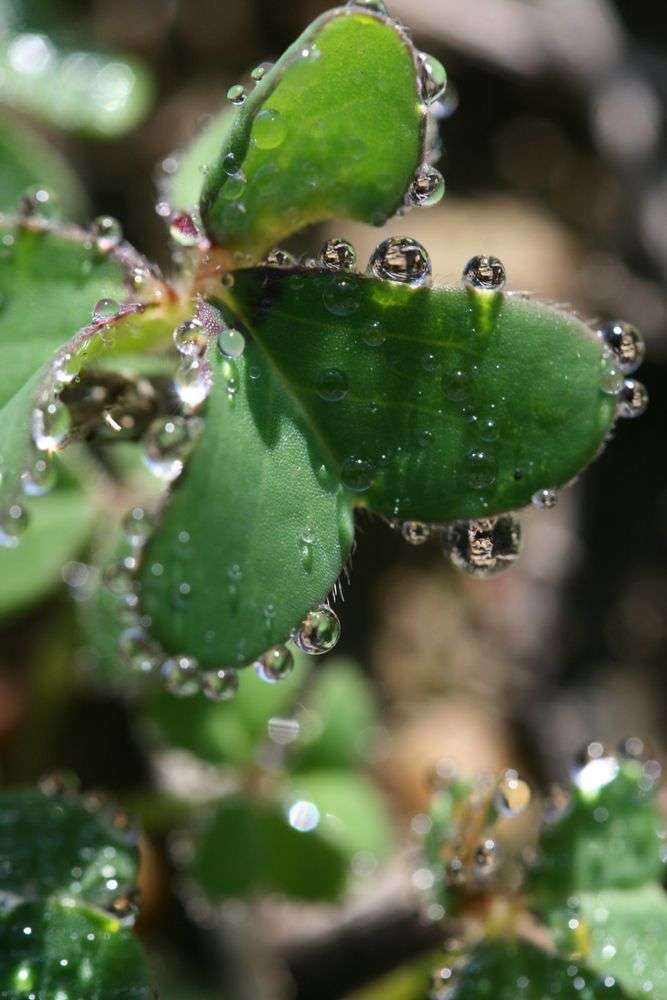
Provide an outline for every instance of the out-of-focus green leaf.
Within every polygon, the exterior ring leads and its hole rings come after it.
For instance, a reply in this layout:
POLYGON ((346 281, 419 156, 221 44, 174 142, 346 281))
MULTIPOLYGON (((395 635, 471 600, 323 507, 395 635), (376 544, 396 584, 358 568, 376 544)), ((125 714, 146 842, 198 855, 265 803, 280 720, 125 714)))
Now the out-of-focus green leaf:
POLYGON ((418 55, 404 30, 386 16, 351 8, 337 8, 316 20, 266 75, 240 109, 207 177, 201 204, 203 218, 210 235, 224 248, 259 255, 284 237, 310 223, 333 217, 350 218, 380 225, 401 206, 413 176, 424 157, 426 113, 421 96, 418 55))
MULTIPOLYGON (((602 977, 579 964, 547 953, 526 942, 509 939, 491 939, 478 946, 464 970, 454 980, 455 985, 450 995, 452 1000, 515 1000, 553 1000, 583 1000, 626 1000, 626 993, 614 982, 606 983, 602 977)), ((450 985, 446 980, 442 985, 450 985)))
POLYGON ((647 885, 637 889, 581 893, 571 899, 571 905, 559 914, 551 916, 557 932, 557 943, 564 952, 579 954, 586 965, 604 977, 613 977, 623 988, 629 996, 638 999, 667 1000, 667 968, 666 953, 667 931, 667 894, 659 885, 647 885))
POLYGON ((424 1000, 431 982, 433 971, 436 966, 437 958, 432 956, 401 968, 385 976, 371 985, 348 996, 345 1000, 424 1000))
POLYGON ((528 889, 541 909, 566 900, 569 896, 606 889, 629 889, 660 880, 665 869, 660 856, 660 835, 665 825, 653 800, 654 789, 644 776, 641 764, 636 761, 606 757, 587 763, 572 788, 571 800, 563 815, 543 828, 539 842, 539 858, 529 877, 528 889))
POLYGON ((215 161, 235 120, 235 111, 226 109, 212 119, 184 152, 178 155, 178 167, 172 175, 165 178, 163 192, 173 210, 190 211, 198 206, 208 166, 215 161))
POLYGON ((53 38, 33 30, 10 32, 0 34, 0 102, 43 121, 54 127, 103 139, 110 139, 128 132, 145 117, 153 101, 153 83, 147 68, 140 61, 126 55, 60 48, 53 38))
POLYGON ((78 800, 58 795, 47 795, 31 789, 19 789, 0 792, 0 895, 29 899, 54 897, 78 900, 101 907, 108 907, 118 896, 131 895, 136 884, 138 857, 134 836, 126 831, 114 828, 111 818, 89 810, 78 800))
POLYGON ((291 768, 296 771, 322 769, 351 768, 361 760, 376 734, 374 728, 378 720, 377 706, 372 686, 354 661, 336 658, 324 662, 309 691, 306 706, 301 718, 301 733, 290 759, 291 768))
POLYGON ((345 852, 349 859, 360 853, 370 855, 379 860, 387 856, 391 849, 393 841, 392 819, 389 812, 386 800, 375 784, 362 775, 345 771, 314 770, 296 775, 289 783, 289 804, 303 802, 306 810, 311 803, 315 806, 319 817, 317 827, 319 833, 345 852))
POLYGON ((3 115, 0 119, 0 211, 13 211, 20 196, 32 187, 39 186, 46 188, 56 199, 63 216, 76 219, 84 214, 86 202, 85 194, 78 180, 65 160, 56 149, 24 125, 3 115))
POLYGON ((212 702, 201 695, 182 701, 162 691, 154 694, 147 708, 147 718, 163 742, 189 750, 202 759, 217 764, 243 764, 251 761, 261 741, 267 739, 269 721, 291 711, 300 691, 306 669, 306 657, 297 655, 294 672, 278 684, 270 685, 262 682, 252 670, 241 671, 239 689, 234 699, 228 702, 212 702))
POLYGON ((80 998, 87 1000, 151 1000, 155 995, 149 985, 147 972, 138 942, 130 930, 123 928, 115 917, 69 901, 50 901, 45 904, 27 902, 0 913, 0 996, 13 1000, 80 998))
POLYGON ((191 875, 211 900, 248 896, 258 892, 277 892, 294 899, 311 900, 334 900, 340 896, 345 886, 346 863, 340 850, 315 830, 300 831, 291 826, 285 815, 274 805, 258 802, 239 794, 221 800, 198 842, 191 875))

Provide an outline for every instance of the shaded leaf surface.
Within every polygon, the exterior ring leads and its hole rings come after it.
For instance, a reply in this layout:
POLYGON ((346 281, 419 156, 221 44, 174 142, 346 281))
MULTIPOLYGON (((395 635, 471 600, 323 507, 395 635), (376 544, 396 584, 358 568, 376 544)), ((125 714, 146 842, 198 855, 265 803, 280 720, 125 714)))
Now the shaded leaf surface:
MULTIPOLYGON (((416 289, 353 275, 257 269, 237 273, 231 298, 253 337, 273 383, 279 381, 301 413, 306 432, 320 447, 356 502, 390 516, 438 522, 477 517, 524 507, 538 489, 565 485, 596 455, 614 419, 615 400, 600 389, 601 341, 578 319, 535 302, 506 295, 495 298, 451 288, 416 289)), ((268 393, 266 380, 253 387, 253 399, 268 393)))
POLYGON ((401 28, 385 17, 344 7, 325 14, 311 25, 259 84, 238 113, 209 174, 202 197, 202 215, 208 231, 220 246, 258 255, 289 234, 310 223, 332 217, 351 218, 380 225, 400 207, 411 178, 422 159, 425 111, 420 99, 416 52, 401 28), (240 193, 229 175, 229 153, 247 180, 240 193))

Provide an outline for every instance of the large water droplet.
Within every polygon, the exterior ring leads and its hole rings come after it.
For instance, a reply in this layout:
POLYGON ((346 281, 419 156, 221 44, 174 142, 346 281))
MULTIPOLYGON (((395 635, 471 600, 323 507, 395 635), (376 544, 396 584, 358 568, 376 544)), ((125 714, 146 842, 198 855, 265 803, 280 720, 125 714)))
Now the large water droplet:
POLYGON ((558 495, 557 490, 546 488, 537 491, 532 498, 532 505, 539 509, 552 509, 556 506, 558 499, 558 495))
POLYGON ((319 396, 323 399, 330 402, 334 402, 342 400, 346 395, 349 388, 349 384, 347 376, 343 371, 335 368, 325 369, 318 377, 317 384, 317 391, 319 396))
POLYGON ((206 671, 201 678, 201 689, 204 695, 210 700, 219 702, 230 700, 234 697, 238 690, 239 686, 239 682, 238 673, 232 669, 225 668, 216 670, 206 671))
POLYGON ((184 463, 192 448, 199 430, 198 422, 176 416, 156 419, 150 426, 144 440, 144 462, 153 474, 163 481, 169 483, 176 479, 183 472, 184 463))
POLYGON ((238 106, 244 104, 247 98, 245 87, 239 84, 236 84, 229 88, 227 92, 227 98, 233 105, 238 106))
POLYGON ((527 810, 531 800, 531 791, 529 785, 519 777, 515 770, 507 770, 498 784, 495 799, 495 807, 502 816, 515 817, 527 810))
POLYGON ((185 412, 191 413, 197 410, 208 397, 211 387, 210 372, 200 359, 185 358, 175 374, 173 382, 176 393, 185 412))
POLYGON ((238 172, 228 177, 221 189, 220 196, 224 201, 234 202, 241 198, 245 193, 247 186, 247 180, 243 171, 239 170, 238 172))
POLYGON ((294 660, 291 652, 284 644, 274 647, 268 651, 254 664, 257 674, 264 682, 273 684, 282 680, 292 672, 294 665, 294 660))
POLYGON ((180 698, 192 697, 199 692, 201 684, 201 677, 198 664, 195 658, 185 655, 179 655, 168 659, 161 665, 161 677, 168 691, 173 695, 180 698))
POLYGON ((612 321, 601 328, 600 333, 604 341, 613 352, 616 357, 619 369, 625 376, 633 373, 640 367, 645 355, 645 344, 638 330, 630 324, 619 321, 612 321))
POLYGON ((471 258, 463 270, 463 282, 468 289, 479 291, 501 291, 506 283, 506 272, 503 264, 497 257, 482 255, 471 258))
POLYGON ((306 616, 295 636, 295 641, 302 651, 311 655, 322 655, 332 650, 338 643, 341 633, 341 626, 338 617, 334 611, 326 605, 321 605, 306 616))
POLYGON ((441 201, 445 193, 445 182, 441 173, 437 169, 425 163, 419 169, 414 177, 408 193, 408 202, 416 207, 432 207, 441 201))
POLYGON ((13 548, 17 547, 28 525, 28 515, 26 510, 20 503, 14 503, 0 515, 0 547, 9 548, 13 548))
POLYGON ((634 419, 644 414, 649 404, 649 396, 647 391, 642 383, 634 379, 626 379, 623 384, 618 403, 618 414, 621 418, 628 419, 634 419))
POLYGON ((143 628, 136 626, 124 630, 119 637, 117 646, 119 655, 122 660, 131 670, 145 675, 157 670, 161 663, 164 655, 158 644, 151 640, 143 628))
POLYGON ((221 353, 227 358, 234 359, 241 357, 244 352, 246 344, 245 337, 241 332, 234 328, 225 328, 218 334, 218 347, 221 353))
POLYGON ((262 150, 272 150, 279 147, 285 140, 287 133, 287 126, 285 118, 279 111, 269 108, 265 108, 257 114, 254 120, 252 130, 252 139, 257 147, 262 150))
POLYGON ((115 248, 121 243, 123 236, 123 231, 120 223, 114 217, 107 215, 97 217, 92 224, 91 231, 97 250, 103 253, 107 253, 115 248))
POLYGON ((422 245, 414 239, 408 238, 389 238, 379 245, 370 260, 368 270, 371 275, 379 279, 408 284, 413 287, 424 286, 430 282, 432 274, 432 265, 428 254, 422 245))
POLYGON ((56 480, 56 468, 53 460, 49 454, 38 456, 32 466, 21 474, 21 487, 26 496, 35 497, 44 496, 54 487, 56 480))
POLYGON ((426 543, 429 539, 431 535, 431 529, 429 525, 425 523, 416 521, 408 521, 403 523, 401 530, 403 538, 411 545, 416 546, 420 546, 426 543))
POLYGON ((350 271, 354 269, 357 261, 357 255, 353 246, 350 242, 343 239, 334 238, 327 241, 320 253, 320 263, 327 268, 331 270, 341 271, 350 271))
POLYGON ((445 543, 445 552, 457 568, 475 577, 486 577, 491 576, 511 567, 518 559, 521 547, 521 531, 519 521, 512 515, 501 516, 466 522, 456 522, 448 528, 445 543))
POLYGON ((117 301, 110 298, 102 298, 95 303, 92 312, 92 318, 93 322, 98 322, 116 317, 120 310, 120 306, 117 301))
POLYGON ((53 400, 45 404, 37 407, 32 413, 32 436, 35 446, 42 451, 54 451, 61 447, 69 432, 71 424, 70 415, 66 406, 58 400, 53 400))
POLYGON ((181 323, 173 332, 173 339, 176 349, 183 357, 192 358, 199 358, 206 350, 208 343, 208 338, 201 322, 194 318, 181 323))
POLYGON ((421 81, 422 95, 425 102, 430 104, 442 97, 445 92, 447 85, 447 74, 443 65, 435 57, 423 52, 419 54, 421 67, 421 81))
POLYGON ((355 492, 365 492, 372 486, 374 477, 374 468, 371 462, 359 456, 349 456, 343 463, 341 470, 341 479, 344 485, 349 489, 355 492))

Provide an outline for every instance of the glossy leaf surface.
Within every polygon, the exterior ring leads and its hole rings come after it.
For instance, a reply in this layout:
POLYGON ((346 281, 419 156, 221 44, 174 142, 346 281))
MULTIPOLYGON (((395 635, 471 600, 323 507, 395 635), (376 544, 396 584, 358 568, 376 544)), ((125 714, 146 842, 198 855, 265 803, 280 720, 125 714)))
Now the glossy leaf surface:
POLYGON ((201 203, 203 220, 214 241, 224 248, 259 256, 281 239, 308 224, 331 217, 350 218, 379 225, 399 208, 412 178, 424 155, 425 109, 421 102, 417 54, 403 30, 387 17, 353 8, 341 8, 328 12, 314 22, 258 84, 239 111, 207 179, 201 203))

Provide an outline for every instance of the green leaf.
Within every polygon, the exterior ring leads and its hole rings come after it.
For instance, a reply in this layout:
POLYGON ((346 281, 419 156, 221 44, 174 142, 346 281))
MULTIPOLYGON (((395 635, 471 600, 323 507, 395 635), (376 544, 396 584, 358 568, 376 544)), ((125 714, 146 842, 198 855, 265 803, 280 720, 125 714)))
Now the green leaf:
POLYGON ((352 768, 362 759, 375 735, 374 729, 378 721, 378 710, 372 686, 354 661, 336 658, 327 660, 323 668, 316 676, 309 692, 305 709, 300 719, 301 735, 290 759, 291 769, 297 771, 320 769, 352 768))
POLYGON ((149 1000, 155 996, 148 983, 147 972, 139 945, 130 930, 124 929, 116 919, 98 911, 68 902, 50 901, 44 905, 36 903, 24 903, 0 914, 0 995, 15 1000, 29 1000, 33 997, 55 1000, 66 997, 84 997, 88 1000, 149 1000))
POLYGON ((173 210, 191 211, 198 206, 205 180, 207 167, 215 161, 228 136, 235 118, 234 110, 226 109, 213 119, 195 138, 189 147, 183 152, 177 155, 177 168, 173 175, 165 177, 163 183, 163 194, 173 210))
POLYGON ((575 963, 546 953, 526 942, 508 939, 487 940, 477 947, 464 970, 456 978, 450 1000, 518 1000, 544 1000, 555 997, 564 1000, 623 1000, 627 995, 615 984, 606 985, 602 978, 575 963))
POLYGON ((665 868, 660 856, 660 836, 665 824, 653 800, 654 789, 644 776, 641 764, 633 760, 617 761, 613 758, 605 757, 585 765, 584 777, 573 785, 570 803, 562 815, 543 829, 540 836, 538 861, 529 875, 528 888, 539 906, 544 909, 575 894, 606 889, 625 889, 638 887, 648 882, 659 882, 665 868))
POLYGON ((0 896, 33 899, 54 897, 77 900, 100 907, 109 907, 118 896, 131 895, 137 880, 138 856, 134 833, 115 828, 110 817, 88 809, 77 799, 60 795, 48 795, 30 788, 0 792, 0 896))
POLYGON ((638 889, 580 893, 573 901, 572 905, 552 921, 558 931, 557 944, 566 952, 576 951, 588 967, 605 977, 612 976, 631 997, 655 1000, 667 1000, 667 964, 665 960, 665 943, 667 939, 667 895, 659 885, 648 885, 638 889))
POLYGON ((284 641, 312 607, 322 601, 334 586, 351 548, 353 532, 352 517, 343 488, 329 472, 328 458, 310 429, 298 401, 273 373, 269 362, 255 343, 248 343, 244 356, 234 361, 221 356, 214 343, 208 353, 213 383, 207 405, 204 428, 163 513, 161 523, 147 547, 141 580, 143 609, 152 617, 152 633, 168 652, 193 654, 204 667, 246 665, 276 643, 284 641), (180 595, 183 582, 190 584, 187 600, 180 595), (164 568, 160 575, 153 573, 156 565, 164 568))
POLYGON ((83 490, 78 482, 61 470, 60 482, 49 496, 28 503, 30 518, 29 525, 18 548, 0 548, 0 620, 42 599, 61 582, 61 570, 64 564, 82 551, 90 535, 95 519, 95 509, 90 494, 83 490))
POLYGON ((289 803, 300 802, 315 804, 319 815, 317 829, 321 835, 341 849, 350 860, 360 852, 371 855, 379 860, 387 856, 393 844, 392 822, 387 803, 377 786, 364 776, 346 771, 315 770, 296 775, 289 783, 289 803))
POLYGON ((86 199, 83 189, 70 167, 57 150, 26 126, 2 115, 0 119, 0 211, 14 211, 18 198, 29 189, 38 185, 44 187, 56 197, 57 203, 63 214, 70 218, 77 218, 83 215, 86 199))
POLYGON ((252 760, 258 748, 267 737, 268 721, 290 712, 303 683, 306 657, 298 656, 294 672, 278 684, 270 685, 261 681, 253 671, 243 671, 239 677, 239 689, 234 699, 228 702, 213 702, 201 695, 182 701, 163 691, 155 693, 147 708, 146 717, 161 739, 170 744, 190 751, 202 759, 217 764, 245 764, 252 760))
POLYGON ((345 1000, 423 1000, 428 994, 428 989, 431 982, 433 970, 436 959, 432 957, 401 968, 388 974, 367 987, 351 994, 345 1000))
POLYGON ((339 897, 344 888, 346 867, 342 854, 315 830, 304 832, 294 829, 278 808, 273 805, 254 801, 242 795, 234 795, 221 800, 199 841, 192 870, 194 879, 211 899, 220 900, 231 897, 243 897, 259 892, 278 892, 292 898, 307 900, 332 900, 339 897))
POLYGON ((280 386, 276 409, 288 402, 291 413, 298 410, 304 431, 348 491, 350 501, 392 517, 431 522, 476 518, 526 507, 536 490, 564 486, 595 457, 613 423, 617 401, 601 389, 602 344, 596 334, 573 316, 517 296, 443 288, 415 288, 356 275, 261 268, 237 273, 230 297, 253 339, 253 357, 262 356, 262 380, 247 386, 251 405, 256 412, 274 386, 280 386))
POLYGON ((426 110, 421 97, 418 55, 404 30, 389 18, 351 8, 338 8, 323 15, 302 35, 256 87, 236 117, 207 178, 201 203, 202 217, 212 238, 225 249, 259 255, 302 226, 332 217, 349 218, 380 225, 401 206, 414 173, 425 157, 426 110), (235 168, 243 171, 244 185, 228 175, 235 168))
POLYGON ((139 123, 149 110, 153 99, 153 83, 144 65, 131 57, 80 50, 59 49, 53 39, 32 31, 19 33, 7 32, 0 38, 0 102, 43 121, 54 127, 98 138, 109 139, 123 134, 139 123))

